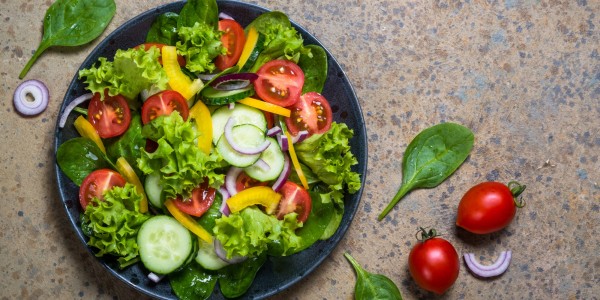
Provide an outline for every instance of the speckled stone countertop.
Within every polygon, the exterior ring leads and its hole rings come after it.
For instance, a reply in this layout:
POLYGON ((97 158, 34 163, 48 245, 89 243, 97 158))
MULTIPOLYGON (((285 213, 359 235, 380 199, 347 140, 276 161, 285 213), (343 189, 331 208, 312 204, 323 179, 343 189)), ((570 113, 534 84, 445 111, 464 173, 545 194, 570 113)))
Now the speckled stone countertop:
MULTIPOLYGON (((534 0, 406 1, 402 0, 282 1, 263 0, 250 2, 283 11, 316 36, 341 63, 356 91, 366 120, 369 156, 365 190, 358 211, 346 235, 328 259, 309 276, 274 299, 352 299, 355 275, 342 253, 348 251, 369 271, 384 274, 396 282, 405 298, 486 299, 598 299, 600 291, 600 0, 534 0), (453 176, 436 188, 411 192, 381 223, 376 218, 401 184, 401 158, 409 141, 424 128, 445 121, 459 122, 475 132, 475 146, 469 158, 453 176), (407 260, 418 226, 437 228, 461 253, 475 252, 484 263, 489 263, 503 250, 511 249, 514 257, 506 274, 491 280, 476 279, 461 265, 460 277, 452 288, 440 298, 417 287, 407 271, 407 260), (459 200, 470 186, 488 180, 506 182, 515 179, 527 185, 525 208, 519 210, 510 226, 498 233, 476 237, 456 228, 454 221, 459 200)), ((53 140, 59 107, 73 74, 100 39, 87 46, 50 48, 36 63, 27 76, 47 83, 51 96, 49 107, 39 116, 24 119, 13 110, 12 93, 20 82, 18 75, 40 41, 44 13, 53 1, 0 0, 1 95, 0 110, 0 183, 2 203, 0 213, 0 299, 138 299, 144 297, 110 275, 84 247, 77 238, 60 203, 54 173, 53 140)), ((170 1, 161 0, 131 1, 117 0, 117 13, 102 38, 136 14, 170 1)))

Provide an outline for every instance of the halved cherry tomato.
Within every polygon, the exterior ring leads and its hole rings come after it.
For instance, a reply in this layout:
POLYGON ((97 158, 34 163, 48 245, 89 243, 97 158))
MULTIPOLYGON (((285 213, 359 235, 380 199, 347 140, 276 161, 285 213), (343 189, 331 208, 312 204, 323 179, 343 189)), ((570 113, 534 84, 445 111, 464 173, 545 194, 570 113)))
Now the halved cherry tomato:
POLYGON ((300 222, 304 222, 308 219, 312 206, 312 201, 308 192, 302 187, 290 181, 286 181, 282 187, 279 192, 282 196, 277 213, 277 219, 283 219, 286 214, 294 212, 298 214, 297 220, 300 222))
MULTIPOLYGON (((145 47, 143 48, 146 50, 148 50, 153 46, 157 47, 160 51, 165 45, 166 44, 156 43, 143 43, 145 44, 141 44, 133 48, 145 47)), ((183 67, 184 66, 186 65, 186 61, 184 57, 180 55, 178 55, 177 58, 178 64, 183 67)), ((162 65, 162 59, 160 55, 158 59, 160 64, 162 65)))
POLYGON ((246 38, 245 35, 244 30, 238 22, 228 19, 223 19, 218 22, 218 29, 223 32, 221 39, 222 44, 227 50, 227 55, 220 55, 216 58, 215 63, 216 67, 220 70, 224 70, 235 65, 239 59, 242 53, 246 38))
POLYGON ((202 216, 210 207, 213 203, 215 198, 216 190, 208 185, 206 181, 192 191, 192 197, 184 200, 180 197, 178 197, 172 201, 178 209, 186 214, 198 217, 202 216))
POLYGON ((241 171, 236 180, 236 189, 238 192, 251 187, 258 186, 266 186, 267 184, 266 182, 262 182, 258 180, 254 179, 249 176, 243 171, 241 171))
POLYGON ((304 74, 301 68, 296 64, 290 61, 281 59, 271 61, 265 64, 258 70, 257 75, 260 77, 254 82, 256 94, 263 100, 284 107, 290 106, 297 102, 300 97, 304 81, 304 74))
POLYGON ((127 181, 117 172, 109 169, 100 169, 92 172, 83 180, 79 190, 79 200, 82 207, 85 210, 87 206, 92 200, 93 198, 97 198, 102 201, 104 192, 111 189, 115 186, 124 187, 127 181))
POLYGON ((270 112, 264 111, 263 112, 263 113, 267 122, 267 129, 270 129, 274 127, 275 126, 274 122, 274 114, 270 112))
POLYGON ((170 115, 174 111, 178 111, 184 120, 187 120, 189 114, 189 110, 186 99, 182 95, 175 91, 171 90, 165 90, 149 97, 144 103, 142 109, 142 120, 143 124, 146 124, 158 117, 164 115, 170 115))
POLYGON ((88 107, 88 121, 91 123, 98 133, 101 138, 108 138, 118 136, 124 133, 129 127, 131 117, 129 107, 125 98, 122 95, 110 96, 105 92, 104 100, 100 100, 100 94, 96 92, 93 96, 88 107))
POLYGON ((290 132, 295 136, 299 131, 306 130, 312 135, 326 132, 330 129, 332 121, 332 111, 328 102, 322 95, 316 92, 308 92, 300 97, 300 100, 290 108, 291 114, 289 118, 286 118, 286 124, 290 132))

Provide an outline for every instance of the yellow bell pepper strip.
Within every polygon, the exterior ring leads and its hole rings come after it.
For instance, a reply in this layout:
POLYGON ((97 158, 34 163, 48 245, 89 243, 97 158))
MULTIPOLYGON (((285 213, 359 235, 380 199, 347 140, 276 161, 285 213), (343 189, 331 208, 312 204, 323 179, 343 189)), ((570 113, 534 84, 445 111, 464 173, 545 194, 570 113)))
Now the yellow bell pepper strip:
POLYGON ((304 188, 307 190, 309 189, 308 183, 306 178, 303 172, 296 154, 293 143, 292 138, 289 132, 288 131, 284 131, 288 141, 288 151, 290 155, 290 158, 298 176, 304 188))
POLYGON ((279 115, 287 117, 290 117, 291 113, 289 109, 273 104, 260 100, 249 97, 248 97, 238 101, 236 101, 242 104, 256 108, 265 111, 273 113, 279 115))
POLYGON ((197 128, 200 135, 197 139, 198 141, 198 148, 208 155, 210 154, 212 145, 212 124, 211 115, 209 109, 202 101, 198 101, 190 110, 189 116, 194 120, 197 128))
POLYGON ((83 137, 89 138, 91 140, 97 145, 102 152, 106 154, 106 150, 100 137, 96 130, 90 122, 83 116, 80 116, 75 120, 74 125, 79 134, 83 137))
POLYGON ((240 69, 244 67, 244 66, 248 60, 257 43, 259 38, 259 34, 255 27, 250 27, 247 34, 246 41, 243 48, 241 55, 237 63, 237 65, 240 69))
POLYGON ((142 199, 140 203, 140 212, 145 214, 148 210, 148 201, 142 184, 139 178, 133 169, 124 157, 119 157, 116 162, 116 167, 118 172, 124 177, 126 181, 134 185, 137 191, 142 195, 142 199))
POLYGON ((264 186, 256 186, 250 188, 244 189, 227 200, 226 202, 231 212, 234 213, 238 212, 247 207, 254 205, 260 205, 264 207, 267 214, 274 214, 277 208, 278 208, 279 202, 282 196, 270 187, 264 186))
POLYGON ((166 200, 164 203, 165 206, 174 218, 189 230, 195 234, 201 239, 208 243, 213 244, 213 236, 205 229, 200 225, 190 216, 182 212, 173 204, 172 200, 166 200))
POLYGON ((162 57, 163 68, 167 74, 169 87, 174 90, 180 93, 185 98, 188 100, 188 104, 192 101, 194 96, 200 91, 203 86, 203 82, 199 79, 192 80, 186 75, 182 71, 177 59, 177 52, 175 46, 163 46, 161 51, 162 57))

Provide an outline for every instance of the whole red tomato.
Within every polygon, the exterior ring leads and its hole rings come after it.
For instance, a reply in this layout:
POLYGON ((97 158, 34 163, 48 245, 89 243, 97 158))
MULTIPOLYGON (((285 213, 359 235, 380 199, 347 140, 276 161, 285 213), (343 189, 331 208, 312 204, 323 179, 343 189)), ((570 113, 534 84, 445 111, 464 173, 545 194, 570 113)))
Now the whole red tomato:
POLYGON ((484 182, 474 186, 464 195, 459 204, 457 214, 456 225, 468 231, 478 234, 485 234, 498 231, 506 227, 512 220, 516 213, 516 207, 523 207, 522 202, 518 203, 514 200, 524 191, 525 186, 513 181, 509 183, 509 186, 498 182, 484 182))
POLYGON ((417 284, 423 289, 434 292, 438 294, 442 294, 452 286, 458 277, 460 265, 458 253, 449 241, 436 237, 436 233, 433 229, 428 232, 422 227, 420 231, 422 238, 412 249, 409 255, 409 270, 411 275, 417 284))

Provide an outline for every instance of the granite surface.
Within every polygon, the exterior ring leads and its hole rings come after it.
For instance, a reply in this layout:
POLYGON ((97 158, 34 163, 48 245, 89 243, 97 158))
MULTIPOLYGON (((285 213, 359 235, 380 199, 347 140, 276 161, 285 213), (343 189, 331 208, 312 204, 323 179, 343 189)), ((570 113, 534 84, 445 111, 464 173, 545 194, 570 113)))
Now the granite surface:
MULTIPOLYGON (((290 1, 250 1, 271 9, 281 10, 316 36, 341 63, 356 91, 366 120, 369 156, 365 190, 356 216, 344 239, 325 262, 310 275, 273 299, 352 299, 356 275, 342 253, 349 252, 369 271, 384 274, 396 282, 405 298, 482 299, 597 299, 600 295, 600 48, 600 0, 415 1, 393 0, 290 1), (437 188, 411 192, 381 223, 376 219, 401 184, 401 158, 409 141, 425 127, 448 121, 464 124, 476 133, 473 153, 455 174, 437 188), (485 281, 471 276, 463 263, 456 284, 441 297, 418 289, 407 271, 407 260, 418 226, 434 227, 462 253, 473 252, 484 263, 490 263, 502 250, 513 250, 513 260, 506 274, 485 281), (524 196, 528 206, 519 210, 511 225, 498 233, 476 236, 456 228, 454 221, 459 200, 470 186, 486 180, 505 182, 516 179, 528 186, 524 196)), ((44 113, 27 119, 15 113, 11 95, 19 83, 18 74, 40 42, 44 12, 53 1, 0 0, 0 57, 1 61, 0 134, 2 208, 0 214, 0 299, 139 299, 144 296, 112 277, 81 244, 71 228, 59 199, 54 172, 54 130, 62 98, 74 73, 100 39, 87 46, 50 48, 37 62, 26 77, 44 81, 50 89, 50 104, 44 113)), ((103 37, 136 14, 169 1, 117 1, 117 12, 103 37)))

